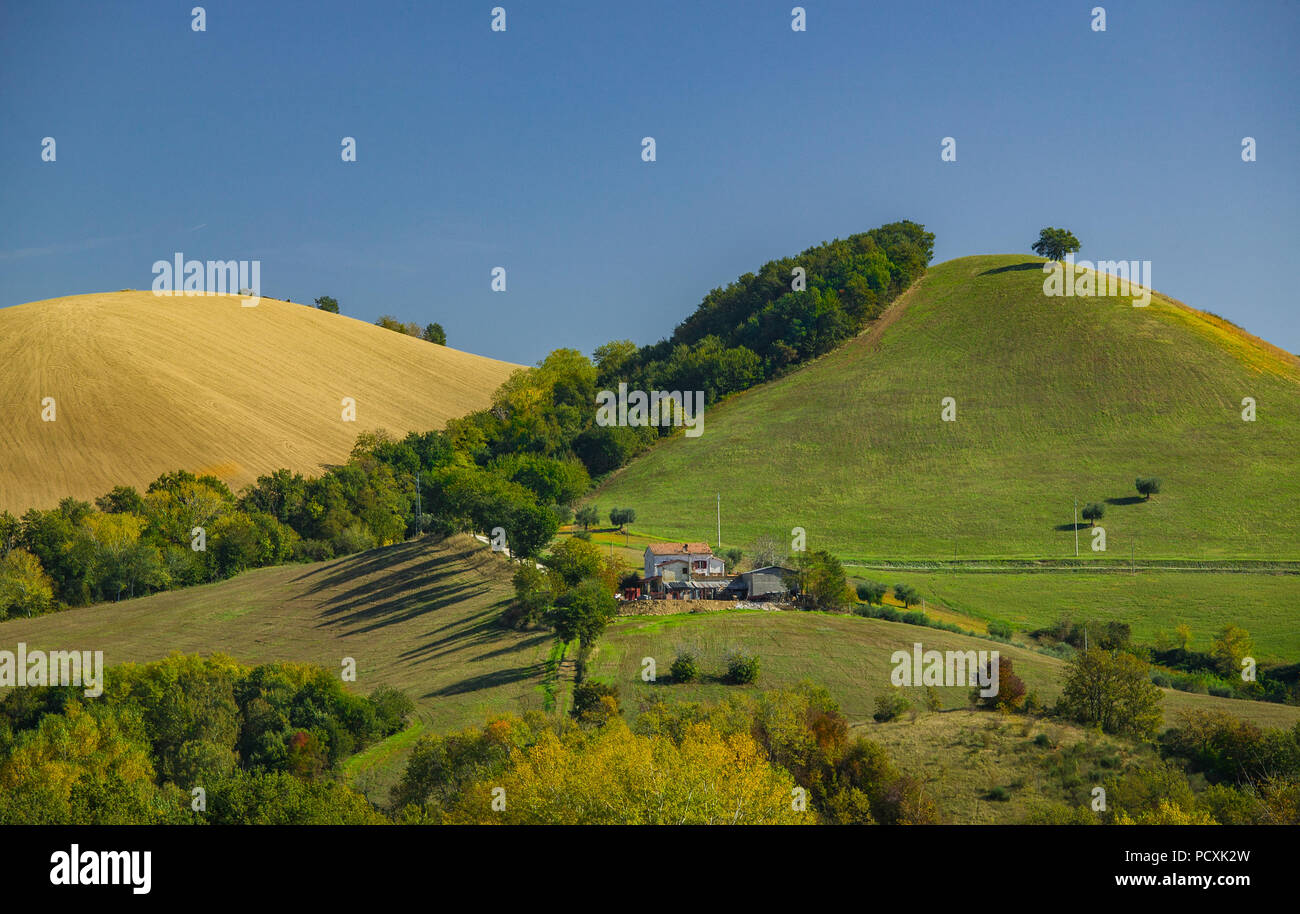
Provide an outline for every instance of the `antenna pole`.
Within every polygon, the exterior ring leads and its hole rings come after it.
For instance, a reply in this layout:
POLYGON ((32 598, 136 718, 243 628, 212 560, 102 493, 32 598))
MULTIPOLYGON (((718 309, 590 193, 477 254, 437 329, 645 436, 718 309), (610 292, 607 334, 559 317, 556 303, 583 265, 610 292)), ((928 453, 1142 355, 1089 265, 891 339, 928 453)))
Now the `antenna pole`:
POLYGON ((1074 502, 1074 523, 1075 545, 1075 557, 1077 558, 1079 554, 1078 533, 1078 514, 1077 497, 1074 502))

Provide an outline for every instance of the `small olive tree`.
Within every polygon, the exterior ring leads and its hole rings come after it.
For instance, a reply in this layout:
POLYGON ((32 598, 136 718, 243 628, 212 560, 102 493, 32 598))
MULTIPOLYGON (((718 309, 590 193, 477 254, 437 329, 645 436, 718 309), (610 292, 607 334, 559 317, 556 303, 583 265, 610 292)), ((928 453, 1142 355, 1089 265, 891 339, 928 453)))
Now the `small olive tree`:
POLYGON ((1135 480, 1135 487, 1138 493, 1144 497, 1144 499, 1149 500, 1151 495, 1160 493, 1161 489, 1161 480, 1156 477, 1140 477, 1135 480))

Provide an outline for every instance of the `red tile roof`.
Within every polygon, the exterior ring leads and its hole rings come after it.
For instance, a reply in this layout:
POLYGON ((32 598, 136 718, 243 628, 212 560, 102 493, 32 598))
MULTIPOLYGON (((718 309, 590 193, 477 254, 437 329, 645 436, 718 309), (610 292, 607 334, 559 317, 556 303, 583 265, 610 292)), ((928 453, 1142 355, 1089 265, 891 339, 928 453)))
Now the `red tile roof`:
POLYGON ((657 543, 647 546, 652 555, 688 554, 705 554, 712 555, 712 551, 707 543, 698 542, 694 543, 657 543))

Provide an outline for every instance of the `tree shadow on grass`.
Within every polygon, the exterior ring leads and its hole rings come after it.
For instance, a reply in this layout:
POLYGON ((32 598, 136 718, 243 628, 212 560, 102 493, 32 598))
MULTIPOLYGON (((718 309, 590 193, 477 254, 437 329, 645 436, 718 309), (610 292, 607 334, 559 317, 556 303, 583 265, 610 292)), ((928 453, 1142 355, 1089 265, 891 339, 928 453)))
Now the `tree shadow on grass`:
POLYGON ((545 670, 545 665, 539 663, 508 669, 503 669, 463 679, 426 693, 421 697, 425 698, 444 697, 474 692, 481 690, 520 682, 541 677, 545 670))
MULTIPOLYGON (((376 548, 362 552, 340 557, 326 564, 306 571, 295 578, 295 582, 316 579, 307 592, 312 593, 332 588, 344 583, 373 574, 387 571, 410 561, 431 547, 439 545, 439 541, 418 539, 390 546, 376 548)), ((426 563, 441 564, 450 564, 466 553, 462 550, 453 550, 448 552, 434 553, 427 558, 426 563)))
MULTIPOLYGON (((511 643, 497 649, 472 657, 470 661, 478 661, 487 660, 519 651, 531 649, 554 639, 554 635, 549 632, 542 632, 524 640, 511 643)), ((502 629, 503 632, 508 630, 502 629)))
POLYGON ((998 274, 1008 272, 1041 269, 1043 262, 1026 262, 990 269, 978 274, 982 276, 998 274))
POLYGON ((1115 506, 1124 506, 1142 503, 1146 500, 1139 495, 1111 498, 1104 499, 1107 504, 1115 506))
POLYGON ((317 627, 346 627, 345 636, 373 631, 386 626, 402 623, 463 602, 488 593, 488 588, 479 584, 463 582, 447 586, 407 590, 377 602, 351 602, 324 611, 317 627))
POLYGON ((1084 521, 1079 523, 1068 523, 1057 525, 1054 529, 1058 531, 1070 531, 1085 530, 1089 529, 1090 525, 1084 521))
POLYGON ((399 654, 402 660, 412 663, 422 663, 438 659, 445 656, 482 648, 497 648, 488 653, 472 659, 480 659, 536 646, 552 636, 540 633, 534 638, 517 639, 508 637, 517 634, 499 625, 499 612, 507 601, 502 601, 469 618, 458 618, 428 633, 425 637, 429 639, 422 644, 413 646, 399 654), (507 644, 502 645, 503 638, 509 639, 507 644))

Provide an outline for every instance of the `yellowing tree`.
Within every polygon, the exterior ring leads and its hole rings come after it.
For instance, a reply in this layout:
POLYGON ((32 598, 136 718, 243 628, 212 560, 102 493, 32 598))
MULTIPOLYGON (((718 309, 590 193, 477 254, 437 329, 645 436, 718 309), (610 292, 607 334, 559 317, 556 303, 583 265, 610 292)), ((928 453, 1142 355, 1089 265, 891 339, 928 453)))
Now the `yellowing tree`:
POLYGON ((721 735, 705 722, 688 726, 679 742, 662 735, 640 736, 632 733, 621 718, 614 718, 597 731, 570 730, 561 737, 547 730, 533 746, 517 751, 503 775, 471 783, 449 820, 466 823, 541 824, 802 824, 816 821, 813 812, 797 810, 795 783, 788 773, 771 765, 748 734, 721 735))
POLYGON ((1235 625, 1228 624, 1215 637, 1212 644, 1211 653, 1221 674, 1227 676, 1231 676, 1241 673, 1241 660, 1250 655, 1253 649, 1251 638, 1247 631, 1235 625))
POLYGON ((189 545, 193 528, 208 526, 227 509, 226 499, 222 493, 200 481, 184 480, 170 488, 156 490, 148 493, 145 500, 150 520, 167 541, 178 544, 189 545))
POLYGON ((92 712, 73 700, 61 714, 47 714, 35 730, 22 732, 9 756, 0 765, 0 822, 35 824, 138 824, 156 821, 168 812, 160 807, 154 768, 138 721, 120 720, 105 708, 92 712))
POLYGON ((115 514, 107 514, 96 512, 87 515, 82 521, 82 525, 93 542, 103 550, 111 554, 119 554, 138 541, 145 523, 144 519, 132 514, 121 513, 115 514))
POLYGON ((39 614, 49 609, 54 603, 53 581, 45 572, 36 556, 21 548, 13 548, 0 561, 0 619, 21 615, 28 616, 39 614))
POLYGON ((1184 809, 1181 805, 1172 801, 1161 799, 1155 810, 1142 811, 1133 817, 1122 811, 1113 816, 1114 825, 1214 825, 1219 824, 1208 812, 1184 809))

